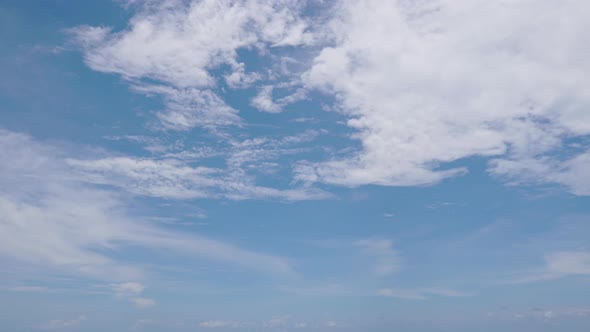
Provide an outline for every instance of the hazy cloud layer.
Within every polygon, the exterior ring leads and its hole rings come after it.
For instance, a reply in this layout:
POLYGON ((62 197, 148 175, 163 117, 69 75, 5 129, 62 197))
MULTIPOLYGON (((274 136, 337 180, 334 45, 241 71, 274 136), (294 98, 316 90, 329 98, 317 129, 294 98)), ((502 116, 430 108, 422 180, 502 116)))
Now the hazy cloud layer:
MULTIPOLYGON (((167 231, 129 214, 125 203, 129 198, 122 194, 94 187, 87 178, 78 176, 76 171, 66 162, 68 155, 67 149, 37 142, 29 136, 5 131, 0 131, 0 159, 8 161, 0 164, 0 255, 30 264, 100 279, 125 281, 144 278, 144 272, 138 267, 118 261, 109 254, 124 246, 139 246, 147 249, 164 248, 191 257, 209 259, 272 273, 292 273, 289 264, 282 258, 241 249, 226 243, 198 236, 167 231)), ((127 290, 134 290, 138 287, 123 287, 127 290)), ((137 284, 121 284, 129 286, 137 284)))

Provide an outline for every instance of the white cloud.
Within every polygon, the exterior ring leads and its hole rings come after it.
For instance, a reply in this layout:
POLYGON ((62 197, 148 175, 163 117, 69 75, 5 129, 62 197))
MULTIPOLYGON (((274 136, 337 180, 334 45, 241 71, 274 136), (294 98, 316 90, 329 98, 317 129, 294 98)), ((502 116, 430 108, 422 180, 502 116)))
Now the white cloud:
POLYGON ((278 328, 285 327, 289 318, 288 316, 276 316, 266 321, 262 322, 262 326, 268 328, 278 328))
POLYGON ((141 293, 142 293, 145 288, 145 286, 139 283, 135 282, 123 282, 125 283, 112 284, 111 286, 113 290, 117 295, 122 296, 137 295, 141 293))
POLYGON ((157 113, 158 127, 175 130, 243 124, 237 110, 225 103, 216 75, 223 76, 229 88, 243 88, 260 81, 259 92, 250 103, 263 112, 278 113, 288 104, 307 98, 307 90, 319 89, 337 98, 336 108, 349 118, 347 124, 356 131, 351 138, 360 142, 359 150, 316 162, 300 162, 295 167, 295 179, 304 183, 319 182, 350 186, 369 184, 410 186, 431 184, 469 171, 459 164, 447 167, 448 163, 475 156, 494 158, 489 171, 515 182, 552 182, 564 185, 576 195, 590 194, 590 183, 575 180, 587 174, 589 160, 587 151, 560 152, 565 140, 573 140, 590 134, 588 79, 583 73, 590 70, 587 45, 579 42, 579 33, 590 28, 582 0, 568 0, 560 2, 524 0, 508 2, 432 0, 383 2, 374 0, 335 3, 330 7, 328 28, 322 28, 324 20, 304 15, 305 2, 256 0, 244 2, 203 0, 138 3, 130 7, 136 10, 127 28, 116 32, 106 27, 79 27, 71 30, 75 40, 82 47, 86 63, 94 70, 121 75, 138 92, 164 97, 165 109, 157 113), (248 73, 248 63, 239 62, 238 50, 257 50, 264 68, 248 73), (296 58, 273 53, 279 45, 296 47, 296 58), (275 100, 272 94, 278 87, 295 90, 292 94, 275 100), (276 83, 277 75, 287 76, 290 82, 276 83), (285 64, 297 64, 297 71, 288 69, 285 64), (309 56, 314 59, 305 74, 299 74, 310 63, 309 56), (283 68, 275 70, 277 58, 283 68))
POLYGON ((237 50, 258 48, 263 54, 271 47, 304 45, 312 41, 306 22, 299 17, 300 6, 299 2, 259 0, 243 2, 209 0, 195 1, 178 1, 174 0, 156 4, 151 2, 134 6, 137 11, 131 19, 127 28, 116 32, 110 28, 81 26, 71 30, 75 40, 83 49, 86 64, 96 71, 118 74, 135 85, 137 90, 144 90, 164 96, 167 108, 157 115, 166 129, 186 130, 196 126, 218 126, 238 123, 237 111, 226 105, 213 90, 219 82, 210 72, 227 64, 232 71, 225 75, 229 87, 247 86, 260 78, 259 74, 246 72, 244 64, 238 61, 237 50), (147 80, 156 81, 158 85, 146 84, 147 80))
POLYGON ((325 324, 326 327, 332 328, 337 326, 337 323, 334 321, 326 321, 325 324))
POLYGON ((132 303, 138 308, 143 309, 155 306, 156 305, 156 301, 152 299, 140 296, 146 288, 143 284, 136 282, 124 282, 122 283, 114 283, 109 286, 116 296, 119 298, 127 299, 132 303))
POLYGON ((355 242, 355 245, 361 248, 362 252, 375 258, 375 262, 373 271, 376 275, 382 277, 390 275, 396 272, 400 269, 400 261, 399 254, 393 248, 393 243, 391 240, 383 239, 366 239, 355 242))
POLYGON ((155 300, 149 298, 137 297, 138 298, 133 298, 132 301, 137 307, 142 309, 152 307, 156 305, 156 304, 155 300))
POLYGON ((550 254, 545 257, 547 268, 550 272, 560 275, 577 275, 581 274, 590 275, 590 252, 558 252, 550 254))
POLYGON ((586 251, 560 251, 548 254, 544 256, 545 265, 542 269, 538 269, 533 271, 527 272, 523 275, 513 279, 510 283, 525 283, 559 279, 570 276, 581 275, 590 275, 590 252, 586 251))
POLYGON ((214 320, 210 320, 208 321, 200 322, 198 327, 205 328, 215 328, 240 327, 240 322, 230 321, 214 320))
POLYGON ((161 85, 134 85, 133 90, 146 95, 163 95, 166 109, 156 114, 161 126, 166 129, 179 130, 188 130, 197 126, 210 128, 218 126, 236 125, 241 123, 237 110, 227 105, 222 98, 209 89, 183 88, 173 88, 161 85))
POLYGON ((242 321, 220 320, 209 320, 198 323, 199 328, 212 329, 219 329, 217 328, 226 329, 238 329, 259 327, 260 328, 265 327, 263 323, 251 321, 242 321))
MULTIPOLYGON (((440 0, 410 1, 368 1, 341 2, 333 9, 334 17, 330 25, 331 41, 315 59, 311 68, 303 77, 308 87, 320 89, 336 97, 341 111, 349 117, 348 126, 357 131, 352 137, 362 144, 356 153, 325 161, 302 163, 295 169, 298 180, 353 186, 368 184, 393 185, 427 185, 466 172, 462 166, 444 167, 446 163, 473 156, 500 157, 516 164, 502 170, 524 170, 529 160, 550 161, 557 164, 565 158, 553 152, 560 150, 565 138, 571 139, 590 134, 590 93, 587 88, 590 83, 586 72, 590 71, 589 45, 581 42, 582 32, 590 29, 585 0, 551 1, 474 1, 440 0)), ((563 183, 577 194, 588 194, 589 182, 574 183, 589 168, 587 154, 575 154, 565 162, 572 165, 536 173, 541 180, 563 183)))
MULTIPOLYGON (((129 213, 126 204, 129 200, 124 194, 97 188, 87 183, 87 179, 79 177, 65 161, 71 155, 66 148, 39 143, 28 136, 0 130, 0 159, 8 162, 0 163, 0 256, 30 267, 42 267, 45 274, 55 270, 64 273, 120 282, 145 278, 145 271, 131 263, 119 261, 116 257, 116 250, 129 245, 141 247, 147 250, 159 248, 166 249, 171 253, 188 257, 213 260, 273 274, 292 274, 290 266, 284 258, 245 250, 226 243, 196 235, 172 232, 138 219, 129 213)), ((122 284, 123 290, 139 289, 133 284, 122 284)))
POLYGON ((67 160, 68 164, 81 171, 89 182, 108 184, 125 187, 137 194, 158 197, 166 197, 179 199, 202 198, 208 196, 204 188, 218 185, 214 176, 219 170, 203 167, 193 167, 187 166, 176 160, 161 160, 143 159, 128 157, 114 157, 94 160, 81 160, 73 159, 67 160))
POLYGON ((521 310, 517 312, 507 311, 509 312, 490 312, 486 315, 492 319, 497 320, 501 319, 504 320, 506 319, 511 320, 515 319, 518 320, 528 319, 529 320, 544 321, 546 322, 552 320, 569 320, 590 317, 590 309, 586 308, 544 308, 536 307, 528 310, 521 310))
POLYGON ((260 137, 241 141, 228 139, 226 145, 219 144, 215 157, 225 157, 226 168, 202 167, 196 166, 192 157, 165 150, 151 158, 137 158, 126 156, 108 157, 97 159, 67 158, 68 165, 77 171, 77 175, 89 183, 105 184, 125 189, 137 195, 177 199, 224 198, 236 200, 251 199, 273 199, 289 201, 324 199, 329 198, 331 194, 311 186, 301 186, 281 189, 256 185, 256 173, 269 174, 281 166, 273 161, 283 155, 296 154, 306 150, 298 145, 314 140, 320 134, 315 131, 307 131, 296 135, 273 138, 260 137))
POLYGON ((234 88, 246 88, 263 78, 261 74, 255 72, 251 73, 246 73, 244 63, 238 63, 233 71, 229 74, 224 75, 225 80, 229 87, 234 88))
POLYGON ((384 288, 378 290, 375 295, 383 297, 389 297, 405 299, 418 300, 424 300, 428 299, 428 297, 433 295, 437 296, 452 297, 461 297, 470 296, 471 294, 461 292, 450 289, 440 288, 428 288, 406 289, 400 289, 384 288))
POLYGON ((251 105, 261 111, 272 113, 278 113, 282 111, 281 106, 273 101, 273 97, 272 94, 273 90, 273 86, 263 86, 265 87, 260 88, 259 92, 251 101, 251 105))
POLYGON ((273 98, 273 91, 275 87, 271 85, 261 86, 257 95, 251 99, 251 105, 256 108, 260 111, 271 113, 277 113, 282 112, 283 108, 288 105, 307 98, 307 92, 304 88, 299 88, 294 92, 284 97, 280 98, 275 102, 273 98))
POLYGON ((493 174, 504 178, 511 184, 541 183, 548 182, 559 184, 564 186, 571 192, 576 195, 590 195, 590 151, 585 151, 569 159, 561 160, 549 157, 528 158, 517 160, 501 159, 492 161, 490 171, 493 174))
POLYGON ((294 328, 307 328, 308 324, 305 322, 297 322, 296 324, 295 322, 294 328))
POLYGON ((292 328, 300 329, 301 328, 308 328, 309 323, 300 321, 296 322, 292 322, 289 316, 274 316, 269 319, 256 321, 236 320, 209 320, 203 321, 198 324, 198 327, 204 329, 245 329, 268 330, 276 331, 277 330, 288 330, 292 328))
POLYGON ((77 327, 81 324, 80 323, 86 320, 86 316, 82 315, 74 319, 66 320, 58 320, 60 319, 52 320, 50 321, 37 327, 38 329, 49 330, 60 329, 64 329, 77 327))
MULTIPOLYGON (((311 187, 307 187, 291 189, 279 189, 255 185, 252 177, 247 175, 245 171, 238 167, 229 170, 217 169, 205 167, 191 167, 180 161, 172 159, 143 159, 128 157, 113 157, 94 160, 85 160, 69 159, 68 164, 76 169, 87 182, 101 184, 106 184, 123 188, 135 194, 157 197, 180 199, 195 199, 208 197, 221 198, 227 198, 237 200, 259 198, 278 199, 292 201, 320 199, 328 198, 329 194, 321 190, 311 187)), ((246 160, 237 160, 238 156, 234 154, 234 159, 229 161, 241 163, 246 160)), ((245 158, 246 149, 239 153, 245 158)))

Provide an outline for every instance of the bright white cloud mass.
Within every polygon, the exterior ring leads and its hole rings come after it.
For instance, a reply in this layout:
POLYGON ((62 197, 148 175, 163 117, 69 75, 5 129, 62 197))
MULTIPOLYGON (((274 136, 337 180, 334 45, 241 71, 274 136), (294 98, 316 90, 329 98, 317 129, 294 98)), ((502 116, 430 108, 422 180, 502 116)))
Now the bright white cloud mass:
POLYGON ((0 86, 0 283, 0 329, 24 331, 43 329, 92 331, 133 329, 137 330, 350 331, 588 331, 590 256, 590 42, 590 6, 584 0, 359 0, 119 0, 101 3, 0 3, 0 68, 4 74, 0 86))
POLYGON ((549 1, 466 1, 368 1, 336 3, 331 6, 332 16, 317 22, 303 15, 304 3, 268 1, 178 1, 138 4, 138 12, 123 31, 115 31, 111 28, 85 26, 71 29, 73 36, 83 49, 86 63, 94 70, 122 75, 137 92, 163 96, 165 109, 156 114, 163 128, 185 130, 198 126, 212 127, 241 123, 238 110, 230 106, 215 92, 223 82, 212 73, 223 67, 231 79, 230 87, 256 79, 265 83, 251 104, 260 110, 273 113, 281 112, 281 104, 272 100, 273 86, 281 87, 272 68, 256 72, 246 72, 238 54, 239 49, 250 49, 264 57, 278 49, 288 47, 300 48, 310 66, 301 70, 298 77, 287 77, 303 87, 322 91, 337 97, 337 107, 348 119, 347 125, 356 131, 350 138, 361 142, 362 149, 333 159, 302 163, 294 169, 297 180, 354 186, 368 184, 395 185, 425 185, 467 172, 465 167, 445 167, 446 163, 474 156, 494 157, 490 169, 493 175, 513 177, 525 172, 529 178, 562 184, 578 195, 588 190, 568 179, 584 171, 575 166, 565 168, 550 164, 583 162, 586 151, 573 151, 568 155, 554 157, 555 151, 568 145, 572 139, 590 134, 590 119, 586 108, 590 100, 585 73, 590 70, 587 45, 576 32, 588 30, 587 10, 584 1, 564 1, 557 6, 549 1))
POLYGON ((340 109, 349 117, 347 125, 357 130, 353 137, 362 141, 362 149, 348 157, 302 165, 297 176, 305 180, 356 186, 364 184, 401 185, 431 184, 466 171, 464 167, 445 167, 444 163, 474 156, 495 157, 491 173, 512 176, 524 171, 544 180, 564 184, 579 195, 585 192, 568 180, 569 172, 581 173, 580 168, 551 166, 541 170, 534 163, 574 163, 588 151, 572 152, 572 155, 549 157, 559 149, 564 149, 569 140, 590 134, 588 79, 585 74, 590 70, 590 62, 586 56, 590 50, 578 32, 588 30, 587 7, 584 1, 563 1, 558 5, 549 1, 524 1, 375 1, 349 2, 336 7, 338 15, 328 25, 335 44, 323 48, 303 77, 306 84, 336 95, 340 109))

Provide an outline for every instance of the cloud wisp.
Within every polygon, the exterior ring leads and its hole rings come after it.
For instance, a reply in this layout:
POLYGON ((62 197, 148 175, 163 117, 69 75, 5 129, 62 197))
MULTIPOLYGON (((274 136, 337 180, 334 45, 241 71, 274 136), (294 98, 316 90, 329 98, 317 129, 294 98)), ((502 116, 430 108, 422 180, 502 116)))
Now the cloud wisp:
POLYGON ((590 276, 590 252, 586 251, 557 251, 544 256, 545 267, 522 273, 517 277, 513 278, 509 283, 517 284, 555 280, 572 276, 590 276))
POLYGON ((10 162, 0 163, 0 253, 6 258, 29 265, 97 279, 124 282, 146 278, 145 271, 134 265, 116 259, 118 248, 133 246, 151 250, 166 249, 189 258, 212 260, 272 274, 291 274, 292 270, 286 259, 236 247, 230 244, 200 236, 173 232, 135 217, 129 213, 126 205, 131 199, 123 193, 96 187, 78 175, 66 161, 70 156, 65 148, 41 143, 24 134, 0 131, 0 159, 10 162))
POLYGON ((82 322, 86 320, 86 315, 81 315, 76 318, 72 319, 58 319, 52 320, 44 324, 37 326, 36 329, 43 330, 58 330, 74 328, 79 327, 82 322))
POLYGON ((365 239, 354 242, 358 248, 360 248, 362 253, 374 258, 375 261, 373 269, 373 273, 377 276, 382 277, 388 276, 400 270, 401 264, 401 260, 397 251, 393 247, 393 241, 385 239, 365 239))
POLYGON ((375 294, 375 296, 396 298, 414 300, 426 300, 431 296, 454 297, 464 297, 473 296, 473 294, 457 291, 452 289, 440 288, 427 288, 405 289, 383 288, 378 290, 375 294))

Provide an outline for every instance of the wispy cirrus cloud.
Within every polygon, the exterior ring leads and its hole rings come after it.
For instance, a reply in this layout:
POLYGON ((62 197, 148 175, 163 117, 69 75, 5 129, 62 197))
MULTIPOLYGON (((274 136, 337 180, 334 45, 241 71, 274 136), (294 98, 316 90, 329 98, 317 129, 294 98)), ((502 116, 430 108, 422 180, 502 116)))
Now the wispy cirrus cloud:
POLYGON ((525 320, 538 321, 542 321, 546 322, 553 321, 578 319, 582 319, 590 317, 590 308, 584 307, 561 307, 563 308, 555 307, 539 307, 541 306, 523 310, 508 310, 497 312, 492 311, 487 313, 487 317, 494 320, 513 320, 520 321, 525 320))
POLYGON ((65 160, 71 156, 67 149, 59 146, 41 143, 26 135, 0 130, 0 159, 10 161, 0 164, 0 255, 7 259, 29 266, 43 267, 47 271, 59 271, 63 273, 97 279, 124 282, 146 278, 146 272, 137 265, 117 259, 117 249, 129 246, 138 246, 146 250, 163 249, 188 257, 212 260, 274 274, 292 274, 291 265, 284 258, 251 251, 201 236, 172 232, 153 224, 143 222, 128 212, 126 204, 129 200, 124 193, 97 188, 90 183, 87 178, 80 177, 65 160))
POLYGON ((473 296, 473 294, 469 293, 462 292, 451 289, 432 287, 430 288, 383 288, 378 290, 375 294, 376 296, 415 300, 425 300, 432 296, 453 297, 462 297, 473 296))
POLYGON ((363 239, 355 242, 355 245, 360 248, 363 253, 374 258, 375 261, 373 269, 373 273, 378 276, 383 277, 388 276, 400 270, 401 266, 401 259, 397 251, 393 247, 393 241, 385 239, 363 239))
MULTIPOLYGON (((135 194, 156 197, 178 199, 223 198, 238 200, 251 199, 272 199, 289 201, 313 200, 330 198, 332 194, 312 186, 302 186, 283 188, 256 185, 256 174, 266 175, 281 166, 273 162, 282 156, 299 153, 308 149, 300 144, 313 141, 320 133, 313 131, 307 131, 296 135, 273 138, 261 137, 243 140, 228 139, 227 144, 220 146, 215 156, 225 157, 225 167, 216 167, 194 166, 193 156, 164 150, 159 152, 152 158, 140 158, 128 156, 109 157, 98 159, 90 159, 70 158, 66 160, 67 164, 75 170, 81 178, 90 183, 106 184, 125 189, 135 194)), ((209 156, 199 155, 203 160, 209 156)))
POLYGON ((120 283, 112 283, 106 286, 105 287, 114 293, 114 295, 118 298, 127 300, 134 304, 138 308, 143 309, 155 306, 157 302, 153 299, 142 296, 147 286, 137 282, 122 282, 120 283))
POLYGON ((545 255, 544 258, 545 266, 541 268, 519 273, 519 276, 514 277, 509 283, 518 284, 554 280, 571 276, 590 276, 590 251, 559 251, 545 255))
POLYGON ((45 330, 57 330, 74 328, 79 327, 82 322, 86 320, 86 315, 81 315, 76 318, 72 319, 56 319, 40 325, 36 327, 36 329, 45 330))

